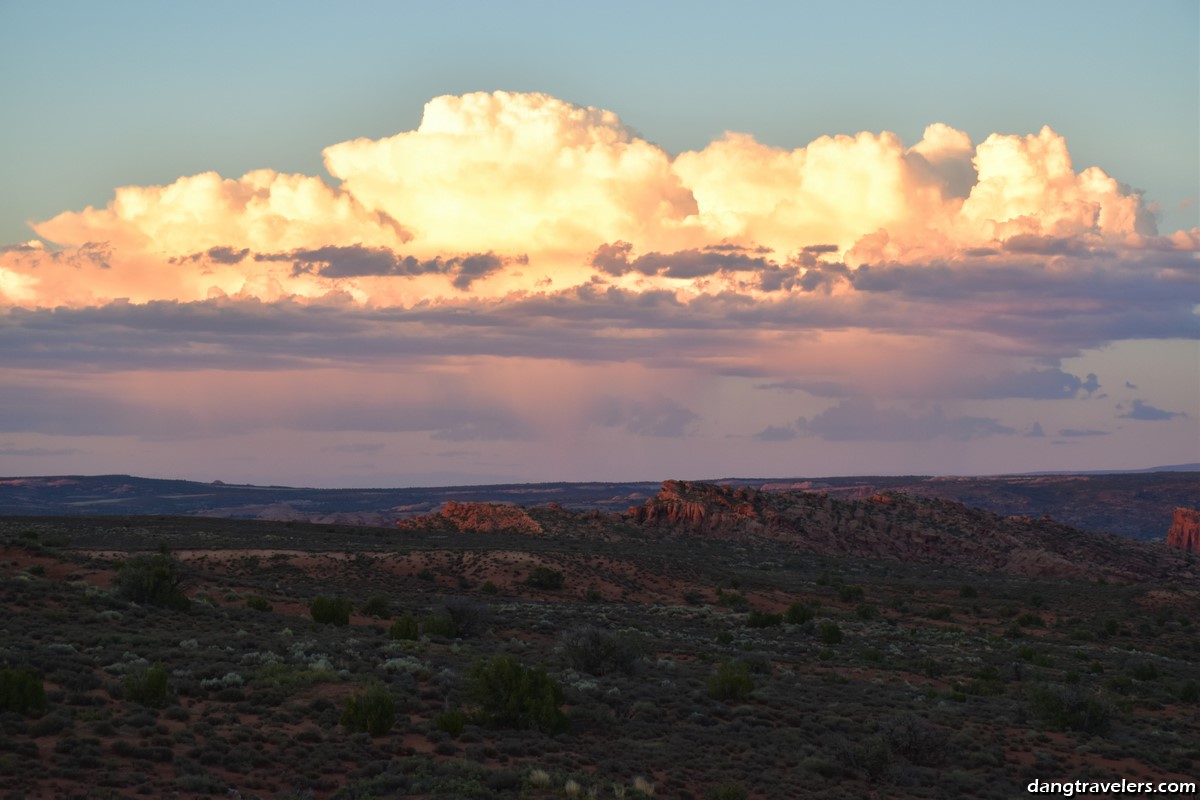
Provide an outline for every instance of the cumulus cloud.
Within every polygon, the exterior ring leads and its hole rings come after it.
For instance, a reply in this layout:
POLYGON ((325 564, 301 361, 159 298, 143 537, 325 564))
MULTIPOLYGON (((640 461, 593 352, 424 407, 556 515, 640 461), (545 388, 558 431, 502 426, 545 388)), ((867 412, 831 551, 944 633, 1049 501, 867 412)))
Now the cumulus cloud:
MULTIPOLYGON (((360 139, 332 145, 323 152, 331 180, 262 169, 232 179, 206 172, 159 186, 121 186, 107 206, 66 212, 33 226, 44 240, 0 247, 0 321, 5 367, 32 370, 173 370, 282 371, 344 365, 371 372, 430 363, 452 373, 495 358, 522 364, 620 365, 740 380, 763 442, 812 437, 833 441, 956 441, 1014 434, 987 402, 1097 397, 1100 377, 1049 365, 1120 339, 1200 339, 1200 230, 1157 234, 1142 198, 1095 166, 1076 173, 1065 140, 1048 127, 1029 135, 993 134, 977 144, 963 132, 935 123, 910 147, 888 131, 822 137, 801 147, 780 149, 732 131, 698 150, 673 156, 632 130, 611 111, 574 105, 546 95, 497 92, 432 99, 417 128, 378 140, 360 139), (975 416, 931 404, 971 401, 988 410, 975 416), (798 422, 765 425, 804 412, 798 422), (839 402, 821 412, 817 399, 839 402)), ((527 441, 542 432, 522 406, 529 393, 499 406, 485 399, 438 405, 442 393, 367 407, 350 397, 341 413, 293 410, 279 417, 287 424, 342 429, 355 414, 370 429, 417 431, 444 441, 527 441)), ((661 397, 619 398, 602 382, 580 393, 581 414, 561 426, 680 441, 657 444, 688 447, 717 416, 677 386, 663 385, 661 397)), ((192 423, 89 394, 99 427, 120 432, 192 423)), ((47 434, 78 432, 63 420, 85 409, 49 395, 40 411, 38 398, 19 396, 18 424, 47 434)), ((1138 401, 1124 418, 1158 421, 1182 416, 1138 401)), ((1067 421, 1043 417, 1048 432, 1067 421)))
MULTIPOLYGON (((336 186, 316 177, 259 169, 233 179, 205 172, 162 186, 121 186, 107 207, 65 212, 33 226, 39 235, 67 249, 15 245, 0 251, 0 302, 24 305, 89 305, 119 298, 201 300, 215 293, 270 299, 345 291, 358 302, 394 305, 482 292, 496 298, 510 292, 583 285, 595 273, 656 289, 691 282, 695 291, 755 290, 762 293, 868 291, 939 281, 948 272, 974 290, 990 270, 1004 272, 1011 261, 1043 267, 1050 259, 1117 260, 1139 253, 1193 267, 1200 236, 1196 230, 1158 237, 1142 199, 1094 166, 1076 174, 1065 141, 1048 127, 1028 136, 992 134, 976 147, 964 132, 934 123, 911 148, 890 132, 826 136, 794 150, 767 146, 747 134, 729 133, 702 149, 673 156, 633 132, 612 111, 574 105, 547 95, 498 92, 433 98, 416 129, 378 140, 358 139, 329 146, 323 157, 336 186), (277 269, 253 255, 333 252, 340 256, 318 271, 277 269), (413 284, 410 290, 359 278, 401 275, 413 284)), ((1053 272, 1061 280, 1089 266, 1074 262, 1053 272)))

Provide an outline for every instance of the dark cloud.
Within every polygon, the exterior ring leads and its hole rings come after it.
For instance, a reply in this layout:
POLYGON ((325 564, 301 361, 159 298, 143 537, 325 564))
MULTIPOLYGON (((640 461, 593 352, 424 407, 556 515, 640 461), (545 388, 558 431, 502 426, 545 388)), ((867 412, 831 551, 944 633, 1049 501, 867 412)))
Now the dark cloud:
POLYGON ((765 390, 801 391, 817 397, 830 398, 839 398, 848 396, 854 392, 844 384, 832 381, 796 380, 787 380, 756 385, 755 388, 765 390))
POLYGON ((1101 430, 1091 429, 1072 429, 1068 428, 1059 430, 1059 435, 1064 437, 1075 438, 1102 436, 1110 435, 1110 432, 1101 430))
POLYGON ((1030 430, 1026 435, 1033 438, 1043 438, 1045 434, 1040 422, 1034 422, 1034 423, 1030 430))
POLYGON ((440 274, 452 276, 454 285, 461 289, 468 289, 473 281, 491 274, 510 262, 527 263, 527 258, 523 256, 513 259, 498 256, 491 252, 445 258, 419 259, 412 256, 403 256, 386 248, 357 245, 329 246, 307 250, 297 250, 286 253, 258 253, 253 256, 256 261, 276 261, 291 262, 293 275, 310 273, 333 279, 364 277, 392 277, 440 274))
POLYGON ((1052 369, 1032 369, 1025 372, 999 375, 981 382, 969 390, 964 396, 981 399, 1012 398, 1051 399, 1070 399, 1078 397, 1082 393, 1091 397, 1100 387, 1096 374, 1089 373, 1085 379, 1053 367, 1052 369))
POLYGON ((627 242, 619 241, 614 243, 601 245, 592 256, 590 265, 609 275, 620 276, 630 272, 681 279, 693 279, 723 272, 758 272, 778 266, 764 257, 747 255, 741 248, 734 250, 705 248, 667 253, 651 252, 631 259, 632 245, 627 242))
POLYGON ((649 400, 633 400, 609 396, 595 399, 586 413, 585 419, 588 424, 610 428, 619 427, 636 436, 674 438, 680 438, 691 434, 700 417, 687 408, 668 398, 656 398, 649 400))
POLYGON ((1131 410, 1118 416, 1121 418, 1148 421, 1156 421, 1167 420, 1181 416, 1188 416, 1184 413, 1167 411, 1155 407, 1139 399, 1135 399, 1131 410))
POLYGON ((869 400, 842 400, 836 405, 809 419, 802 417, 790 426, 771 426, 756 434, 756 438, 766 441, 785 441, 794 437, 787 434, 790 429, 795 435, 814 436, 827 441, 857 441, 900 442, 927 441, 938 438, 948 438, 960 441, 996 435, 1011 435, 1017 432, 995 419, 969 416, 948 417, 938 405, 923 414, 913 414, 899 408, 880 408, 869 400))
POLYGON ((41 457, 54 457, 83 454, 87 451, 76 448, 42 448, 38 447, 28 448, 24 448, 8 446, 0 446, 0 456, 41 457))
POLYGON ((773 425, 765 428, 754 435, 754 438, 760 441, 771 442, 789 441, 798 437, 799 433, 795 427, 789 426, 777 426, 773 425))

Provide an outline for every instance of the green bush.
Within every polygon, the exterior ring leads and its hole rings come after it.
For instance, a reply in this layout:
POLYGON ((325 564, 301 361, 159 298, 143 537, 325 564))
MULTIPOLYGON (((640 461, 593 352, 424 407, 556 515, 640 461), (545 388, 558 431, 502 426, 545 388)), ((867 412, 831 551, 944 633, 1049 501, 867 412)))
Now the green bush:
POLYGON ((746 800, 748 796, 747 790, 740 784, 734 783, 725 783, 711 790, 708 794, 709 800, 746 800))
POLYGON ((562 588, 564 584, 564 577, 562 573, 547 567, 541 566, 533 568, 528 575, 525 582, 529 587, 546 590, 557 590, 562 588))
POLYGON ((970 585, 964 585, 960 587, 959 596, 963 598, 974 598, 978 597, 978 592, 976 588, 970 585))
POLYGON ((864 590, 859 586, 845 585, 838 588, 838 596, 841 601, 846 602, 851 602, 864 599, 865 594, 864 590))
POLYGON ((363 615, 379 619, 387 619, 391 614, 389 601, 386 596, 377 594, 370 597, 363 606, 361 610, 363 615))
POLYGON ((785 621, 790 624, 801 624, 812 621, 815 611, 803 602, 793 602, 787 609, 784 615, 785 621))
POLYGON ((1036 614, 1027 612, 1020 615, 1017 619, 1017 624, 1023 627, 1044 627, 1044 621, 1042 617, 1036 614))
POLYGON ((783 614, 764 612, 756 610, 752 610, 749 614, 746 625, 751 628, 763 628, 781 625, 783 621, 783 614))
POLYGON ((1114 714, 1113 707, 1101 696, 1078 687, 1049 684, 1035 687, 1030 691, 1030 705, 1035 715, 1046 725, 1053 728, 1077 731, 1094 735, 1103 735, 1109 731, 1114 714))
POLYGON ((381 685, 374 685, 347 698, 340 720, 341 724, 352 732, 365 732, 374 737, 383 735, 390 731, 395 722, 395 700, 389 691, 381 685))
POLYGON ((165 706, 168 698, 167 671, 161 663, 157 663, 139 672, 128 675, 124 678, 122 686, 124 698, 150 708, 161 708, 165 706))
POLYGON ((44 711, 46 704, 43 682, 40 676, 30 671, 6 668, 0 670, 0 711, 8 711, 24 714, 44 711))
POLYGON ((564 701, 563 690, 542 668, 526 668, 509 656, 499 656, 474 663, 468 672, 467 691, 468 697, 479 706, 479 718, 487 724, 520 729, 537 729, 547 733, 564 731, 570 723, 560 709, 564 701))
POLYGON ((133 556, 120 565, 114 580, 118 596, 133 602, 183 610, 189 609, 190 601, 181 589, 183 578, 179 562, 164 550, 158 554, 133 556))
POLYGON ((444 613, 440 614, 433 614, 425 617, 421 624, 422 632, 429 636, 435 636, 447 638, 454 638, 459 633, 452 617, 444 613))
POLYGON ((467 718, 464 712, 458 709, 452 709, 439 714, 434 720, 435 726, 440 730, 448 734, 454 738, 458 738, 464 731, 467 718))
POLYGON ((406 614, 395 620, 389 629, 389 635, 392 640, 415 640, 419 638, 419 625, 417 620, 410 615, 406 614))
POLYGON ((829 621, 821 623, 818 629, 818 635, 821 642, 825 644, 839 644, 843 639, 843 634, 839 626, 835 622, 829 621))
POLYGON ((264 597, 257 595, 253 595, 246 598, 246 606, 254 610, 262 612, 269 612, 273 610, 272 604, 264 597))
POLYGON ((351 602, 347 598, 318 595, 310 604, 309 608, 312 619, 317 623, 324 624, 347 625, 352 608, 351 602))
POLYGON ((754 687, 753 683, 750 678, 748 664, 736 661, 720 663, 707 681, 707 691, 710 697, 719 700, 738 700, 746 698, 754 687))
POLYGON ((564 633, 561 640, 562 648, 572 668, 596 675, 603 675, 613 672, 632 673, 639 654, 638 649, 633 642, 610 633, 594 626, 584 626, 564 633))
POLYGON ((868 621, 873 620, 879 617, 879 610, 873 603, 860 603, 856 608, 856 614, 860 619, 868 621))
POLYGON ((499 590, 496 584, 490 580, 486 580, 481 587, 481 591, 487 594, 493 595, 497 594, 499 590))

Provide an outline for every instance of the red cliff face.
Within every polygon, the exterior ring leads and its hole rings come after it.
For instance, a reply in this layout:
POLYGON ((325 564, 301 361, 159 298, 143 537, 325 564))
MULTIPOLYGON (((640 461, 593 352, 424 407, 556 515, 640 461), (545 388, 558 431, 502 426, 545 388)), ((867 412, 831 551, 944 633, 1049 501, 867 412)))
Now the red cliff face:
POLYGON ((461 532, 496 533, 500 532, 539 536, 544 532, 542 526, 529 516, 525 510, 517 506, 474 502, 462 502, 448 501, 438 514, 401 521, 397 526, 403 528, 417 528, 426 526, 431 522, 446 523, 461 532))
POLYGON ((1186 508, 1176 508, 1172 524, 1168 532, 1167 541, 1168 546, 1191 552, 1200 551, 1200 511, 1186 508))
POLYGON ((731 489, 705 484, 667 479, 657 495, 643 505, 632 508, 626 513, 638 524, 655 527, 680 527, 695 531, 716 531, 729 532, 742 529, 746 524, 761 521, 753 500, 759 494, 756 490, 747 488, 731 489))

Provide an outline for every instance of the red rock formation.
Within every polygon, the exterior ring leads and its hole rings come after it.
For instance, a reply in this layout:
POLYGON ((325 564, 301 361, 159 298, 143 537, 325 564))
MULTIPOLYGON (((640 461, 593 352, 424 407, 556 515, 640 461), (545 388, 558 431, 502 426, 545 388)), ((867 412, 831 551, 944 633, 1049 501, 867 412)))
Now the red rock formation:
POLYGON ((1173 521, 1167 536, 1167 546, 1191 552, 1200 551, 1200 511, 1186 508, 1176 508, 1174 514, 1173 521))
POLYGON ((724 532, 741 531, 750 523, 761 523, 761 516, 756 507, 760 492, 749 487, 733 488, 675 480, 666 480, 658 494, 642 505, 630 509, 626 514, 638 524, 653 527, 682 528, 693 531, 719 531, 724 532))
POLYGON ((401 528, 423 528, 438 524, 451 526, 461 532, 496 533, 515 533, 534 536, 543 534, 543 527, 528 515, 523 508, 513 505, 449 501, 438 513, 401 521, 397 525, 401 528))

